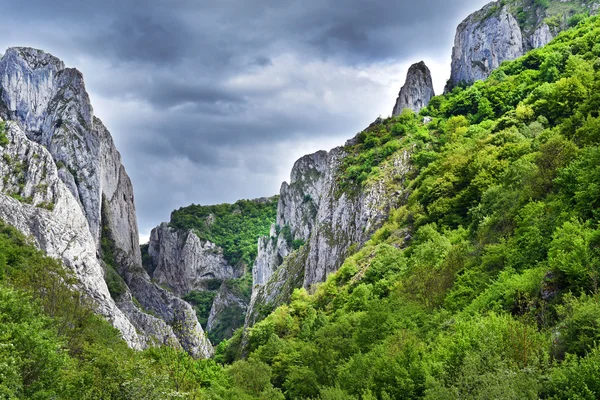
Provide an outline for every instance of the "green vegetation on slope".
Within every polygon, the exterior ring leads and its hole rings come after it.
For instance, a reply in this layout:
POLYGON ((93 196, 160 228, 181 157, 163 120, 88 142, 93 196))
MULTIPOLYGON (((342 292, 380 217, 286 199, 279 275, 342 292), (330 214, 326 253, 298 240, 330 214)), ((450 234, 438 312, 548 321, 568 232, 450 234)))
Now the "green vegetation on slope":
POLYGON ((210 241, 223 248, 225 258, 234 266, 242 263, 251 267, 257 255, 257 243, 259 237, 268 235, 271 224, 275 223, 278 196, 265 201, 241 200, 233 204, 224 204, 208 206, 193 205, 176 210, 172 213, 170 225, 178 229, 193 229, 200 239, 210 241))
MULTIPOLYGON (((224 309, 208 334, 212 344, 217 345, 226 339, 231 338, 236 329, 244 325, 246 308, 238 304, 235 304, 224 309)), ((223 284, 225 290, 238 298, 244 300, 246 304, 250 303, 252 288, 252 274, 249 273, 240 278, 226 281, 223 284)))
POLYGON ((503 7, 507 6, 512 15, 516 18, 522 31, 530 35, 539 25, 540 21, 540 16, 544 16, 543 21, 552 29, 563 29, 576 26, 579 21, 589 16, 592 7, 595 3, 595 0, 572 0, 568 1, 554 0, 500 0, 497 5, 490 8, 487 14, 482 16, 482 20, 489 18, 492 14, 497 14, 503 7))
POLYGON ((0 147, 3 147, 9 144, 9 142, 8 138, 6 134, 6 124, 3 120, 1 123, 0 121, 0 147))
MULTIPOLYGON (((456 399, 538 399, 594 399, 600 397, 600 291, 600 44, 600 18, 589 19, 563 34, 545 48, 532 51, 523 58, 505 64, 487 80, 433 99, 425 114, 432 120, 425 125, 410 113, 378 123, 361 135, 357 144, 348 148, 349 155, 339 179, 366 181, 378 175, 377 165, 392 155, 382 148, 395 141, 414 147, 415 177, 410 177, 412 193, 404 206, 394 211, 389 220, 369 242, 311 295, 297 289, 290 304, 279 308, 248 332, 247 361, 232 364, 247 369, 252 362, 267 365, 271 383, 291 399, 456 399)), ((217 360, 230 361, 240 352, 241 334, 219 346, 217 360)))
POLYGON ((184 300, 191 304, 196 312, 198 320, 203 327, 206 327, 211 308, 216 294, 214 291, 192 291, 183 297, 183 301, 184 300))
POLYGON ((256 399, 255 392, 262 399, 283 399, 282 394, 268 383, 268 375, 258 369, 248 378, 239 366, 223 368, 211 360, 194 360, 186 353, 166 347, 154 348, 139 352, 129 349, 117 330, 92 312, 91 304, 72 288, 74 278, 55 260, 45 256, 33 247, 32 243, 16 230, 0 221, 0 399, 79 399, 86 400, 109 399, 256 399))

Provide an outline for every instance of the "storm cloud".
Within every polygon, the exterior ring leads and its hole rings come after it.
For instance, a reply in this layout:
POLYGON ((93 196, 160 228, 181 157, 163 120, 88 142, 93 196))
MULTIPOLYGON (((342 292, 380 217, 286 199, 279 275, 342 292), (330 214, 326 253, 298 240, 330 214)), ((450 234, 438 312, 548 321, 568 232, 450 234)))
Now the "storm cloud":
POLYGON ((111 131, 134 184, 140 231, 143 238, 175 208, 191 204, 211 204, 276 194, 282 181, 288 178, 292 163, 303 154, 340 145, 379 116, 389 115, 409 65, 423 59, 432 70, 438 93, 449 76, 451 50, 456 24, 488 1, 448 0, 337 0, 115 0, 93 1, 69 0, 0 0, 4 16, 0 25, 0 48, 27 46, 43 49, 83 72, 95 112, 111 131))

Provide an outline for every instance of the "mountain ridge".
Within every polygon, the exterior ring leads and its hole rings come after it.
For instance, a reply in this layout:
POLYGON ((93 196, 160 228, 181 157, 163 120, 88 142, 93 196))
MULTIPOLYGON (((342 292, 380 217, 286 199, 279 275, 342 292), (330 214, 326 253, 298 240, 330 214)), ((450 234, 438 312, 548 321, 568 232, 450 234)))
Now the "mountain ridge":
MULTIPOLYGON (((28 230, 26 220, 37 213, 15 213, 7 217, 26 234, 34 234, 39 246, 51 254, 59 255, 68 266, 73 266, 80 281, 87 282, 87 294, 98 301, 110 313, 106 316, 120 328, 131 345, 139 348, 148 346, 154 341, 180 343, 197 356, 209 356, 212 350, 190 306, 152 283, 141 267, 141 258, 132 185, 108 131, 94 114, 81 73, 75 69, 65 67, 63 61, 40 50, 20 47, 8 49, 0 61, 0 84, 4 115, 10 126, 18 125, 24 135, 10 137, 25 143, 39 143, 50 154, 52 162, 45 161, 40 168, 55 170, 59 180, 52 184, 68 187, 68 194, 63 191, 61 196, 74 199, 68 207, 70 212, 51 210, 47 220, 66 221, 74 215, 81 215, 92 239, 85 242, 86 253, 92 255, 73 264, 73 260, 64 257, 67 252, 54 253, 55 241, 65 240, 51 232, 37 229, 28 230), (176 331, 164 321, 181 323, 189 332, 176 331), (144 311, 133 302, 133 297, 143 304, 144 311), (108 289, 113 289, 108 299, 105 280, 109 283, 108 289), (97 272, 87 275, 83 271, 89 268, 97 272), (144 310, 151 310, 161 318, 147 314, 144 310), (116 311, 115 303, 126 315, 116 311), (100 277, 104 277, 103 282, 97 282, 100 277)), ((29 194, 22 191, 29 187, 29 181, 36 178, 32 166, 40 164, 40 159, 23 154, 26 159, 19 176, 20 184, 9 194, 18 199, 28 200, 29 194)), ((43 173, 36 186, 39 190, 47 184, 43 173)), ((10 153, 3 160, 9 165, 10 153)), ((22 201, 24 210, 28 208, 27 201, 22 201)))

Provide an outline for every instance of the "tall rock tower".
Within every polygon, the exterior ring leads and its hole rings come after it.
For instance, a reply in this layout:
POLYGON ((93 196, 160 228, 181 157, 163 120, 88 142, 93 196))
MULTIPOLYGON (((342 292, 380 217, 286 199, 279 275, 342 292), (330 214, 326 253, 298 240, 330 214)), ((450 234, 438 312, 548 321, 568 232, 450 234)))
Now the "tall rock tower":
POLYGON ((435 95, 430 71, 423 61, 412 65, 409 69, 405 83, 400 92, 393 110, 393 116, 400 115, 405 108, 411 109, 417 114, 422 108, 426 107, 431 99, 435 95))

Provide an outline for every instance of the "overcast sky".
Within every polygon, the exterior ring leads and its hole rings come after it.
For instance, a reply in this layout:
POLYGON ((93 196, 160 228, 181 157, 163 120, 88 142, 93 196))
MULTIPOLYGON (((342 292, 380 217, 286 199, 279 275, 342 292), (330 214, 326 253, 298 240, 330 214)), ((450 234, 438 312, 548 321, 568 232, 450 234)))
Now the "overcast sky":
POLYGON ((1 0, 0 51, 13 46, 28 46, 43 49, 83 72, 95 113, 111 131, 134 186, 141 239, 146 240, 152 227, 168 219, 172 209, 191 204, 212 204, 277 194, 282 181, 287 180, 294 161, 304 154, 341 145, 379 116, 389 116, 410 64, 424 60, 432 71, 437 94, 449 76, 451 52, 456 25, 470 13, 487 4, 487 0, 217 0, 1 0))

